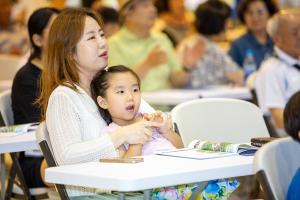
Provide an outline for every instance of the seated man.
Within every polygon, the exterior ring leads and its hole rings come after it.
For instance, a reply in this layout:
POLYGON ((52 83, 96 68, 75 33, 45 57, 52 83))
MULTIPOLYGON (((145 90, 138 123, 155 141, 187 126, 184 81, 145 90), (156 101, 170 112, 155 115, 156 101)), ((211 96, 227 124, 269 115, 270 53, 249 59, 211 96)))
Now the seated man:
POLYGON ((122 7, 120 13, 123 25, 120 31, 113 36, 109 38, 109 52, 108 58, 109 66, 116 65, 125 65, 133 69, 138 74, 141 79, 141 87, 142 91, 150 91, 169 88, 170 87, 183 87, 187 82, 190 76, 187 72, 183 71, 179 60, 176 56, 172 45, 167 36, 161 33, 154 33, 150 31, 156 19, 157 13, 152 1, 150 0, 128 0, 122 7))
POLYGON ((299 59, 300 55, 300 14, 299 10, 285 10, 272 17, 268 23, 268 32, 274 41, 275 45, 273 56, 266 60, 262 65, 257 75, 255 85, 259 104, 265 114, 271 114, 272 121, 278 130, 282 130, 283 126, 283 110, 289 98, 300 89, 300 63, 299 59))

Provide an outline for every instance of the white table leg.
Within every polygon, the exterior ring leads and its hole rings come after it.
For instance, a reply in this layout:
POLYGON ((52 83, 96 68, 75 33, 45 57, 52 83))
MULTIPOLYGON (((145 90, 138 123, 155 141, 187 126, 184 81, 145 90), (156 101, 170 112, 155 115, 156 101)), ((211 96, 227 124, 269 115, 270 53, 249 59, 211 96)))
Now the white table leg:
POLYGON ((0 162, 1 172, 0 170, 1 174, 1 197, 0 199, 4 200, 5 196, 5 182, 6 170, 5 163, 4 154, 0 154, 0 162))

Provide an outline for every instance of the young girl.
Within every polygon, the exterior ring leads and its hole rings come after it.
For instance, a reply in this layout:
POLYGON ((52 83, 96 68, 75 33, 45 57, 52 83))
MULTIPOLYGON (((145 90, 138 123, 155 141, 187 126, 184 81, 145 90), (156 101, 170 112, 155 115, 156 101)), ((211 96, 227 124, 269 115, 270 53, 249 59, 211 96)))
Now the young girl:
POLYGON ((108 132, 116 130, 120 126, 128 125, 141 120, 162 122, 163 126, 160 128, 153 128, 151 138, 144 144, 130 144, 132 145, 125 144, 119 147, 119 157, 127 157, 152 154, 156 151, 173 149, 178 148, 182 148, 183 144, 179 135, 172 130, 172 124, 169 116, 161 112, 157 112, 152 114, 143 114, 138 112, 141 100, 140 83, 139 78, 135 72, 128 68, 120 65, 121 66, 115 66, 99 71, 95 76, 91 83, 91 93, 93 98, 99 107, 100 113, 109 126, 103 132, 108 132))
MULTIPOLYGON (((103 118, 109 126, 102 131, 107 132, 113 131, 120 126, 130 125, 130 124, 140 120, 143 120, 159 122, 164 124, 161 128, 152 128, 152 137, 144 144, 125 144, 118 149, 120 157, 127 157, 152 154, 156 151, 178 148, 182 148, 183 146, 180 136, 173 131, 170 116, 160 112, 156 112, 152 114, 146 114, 138 113, 141 98, 140 85, 140 81, 135 72, 128 68, 123 66, 114 66, 100 71, 96 74, 91 83, 91 93, 93 98, 97 103, 99 107, 100 113, 103 118)), ((169 187, 157 188, 152 191, 152 199, 164 200, 173 199, 189 199, 198 186, 197 184, 188 184, 169 187)), ((202 192, 200 199, 205 199, 208 197, 215 197, 221 199, 226 199, 229 195, 238 185, 237 181, 233 179, 219 180, 210 181, 202 192)))

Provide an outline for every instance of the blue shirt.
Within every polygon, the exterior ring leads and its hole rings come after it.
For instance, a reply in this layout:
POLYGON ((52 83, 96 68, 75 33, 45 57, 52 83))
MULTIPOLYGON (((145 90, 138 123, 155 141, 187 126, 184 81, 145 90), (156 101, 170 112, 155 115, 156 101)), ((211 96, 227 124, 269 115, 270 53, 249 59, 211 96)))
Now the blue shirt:
POLYGON ((299 200, 300 198, 300 187, 299 189, 300 183, 300 168, 299 168, 293 178, 289 186, 288 192, 287 195, 287 200, 299 200))
POLYGON ((243 64, 246 54, 246 52, 248 49, 252 50, 257 69, 259 68, 263 60, 268 57, 272 55, 273 49, 273 43, 270 37, 268 36, 267 42, 264 44, 260 44, 252 33, 248 31, 248 32, 233 42, 229 51, 229 54, 236 63, 242 68, 243 64))

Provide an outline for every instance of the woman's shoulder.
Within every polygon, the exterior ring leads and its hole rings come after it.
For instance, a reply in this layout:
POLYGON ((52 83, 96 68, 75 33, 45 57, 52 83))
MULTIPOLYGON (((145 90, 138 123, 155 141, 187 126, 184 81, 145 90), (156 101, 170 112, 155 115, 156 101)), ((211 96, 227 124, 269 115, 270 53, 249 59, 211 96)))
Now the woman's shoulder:
POLYGON ((54 97, 61 96, 69 97, 73 99, 75 98, 76 99, 77 95, 78 97, 80 93, 74 89, 70 86, 64 85, 60 85, 56 87, 53 91, 50 96, 50 99, 54 97))
POLYGON ((29 62, 26 63, 26 64, 19 69, 15 75, 14 79, 13 80, 13 84, 18 85, 37 85, 39 77, 42 71, 29 62))

